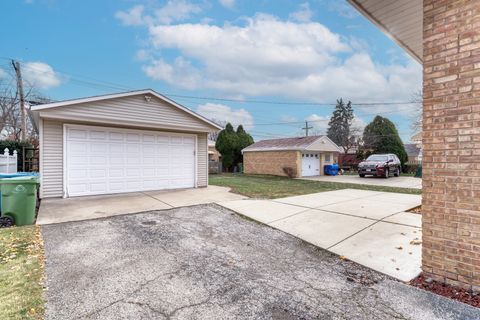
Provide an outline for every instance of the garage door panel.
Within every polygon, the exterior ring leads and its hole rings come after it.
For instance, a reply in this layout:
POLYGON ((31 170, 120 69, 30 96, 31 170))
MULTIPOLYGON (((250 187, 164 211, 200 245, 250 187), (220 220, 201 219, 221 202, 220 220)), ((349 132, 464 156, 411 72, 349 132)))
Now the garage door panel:
POLYGON ((109 140, 112 141, 121 141, 123 142, 125 138, 123 133, 119 132, 109 132, 109 140))
POLYGON ((92 130, 89 135, 91 140, 106 140, 107 136, 107 132, 103 131, 92 130))
POLYGON ((80 128, 67 126, 66 134, 67 190, 69 196, 73 196, 154 190, 177 188, 187 188, 194 187, 195 178, 195 137, 188 135, 137 131, 115 128, 104 128, 86 127, 80 128))
POLYGON ((140 142, 141 136, 140 134, 134 133, 127 133, 126 137, 126 141, 129 142, 140 142))
POLYGON ((87 136, 88 132, 84 130, 70 129, 68 131, 67 137, 69 140, 73 140, 78 139, 83 140, 87 138, 87 136))

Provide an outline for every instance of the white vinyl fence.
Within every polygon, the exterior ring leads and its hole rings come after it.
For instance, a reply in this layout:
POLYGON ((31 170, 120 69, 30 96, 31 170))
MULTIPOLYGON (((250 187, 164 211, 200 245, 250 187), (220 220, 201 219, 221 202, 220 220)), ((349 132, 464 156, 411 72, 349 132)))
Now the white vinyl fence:
POLYGON ((8 148, 5 148, 3 154, 0 154, 0 173, 17 173, 17 152, 18 151, 14 150, 13 155, 10 155, 9 150, 8 148))

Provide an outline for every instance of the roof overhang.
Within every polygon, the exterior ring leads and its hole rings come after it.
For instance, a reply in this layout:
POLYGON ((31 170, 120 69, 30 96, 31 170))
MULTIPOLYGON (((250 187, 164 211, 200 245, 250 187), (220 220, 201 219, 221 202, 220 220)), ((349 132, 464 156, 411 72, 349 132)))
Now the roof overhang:
POLYGON ((56 102, 38 105, 31 107, 31 111, 34 119, 37 124, 40 117, 40 113, 47 110, 60 107, 65 107, 72 106, 84 103, 113 99, 138 95, 151 95, 183 111, 197 118, 202 121, 207 123, 214 128, 218 130, 222 130, 223 128, 214 122, 200 115, 186 107, 151 89, 143 89, 145 90, 140 90, 97 96, 75 99, 56 102))
POLYGON ((422 63, 423 51, 423 0, 346 0, 355 8, 366 17, 389 37, 420 63, 422 63))

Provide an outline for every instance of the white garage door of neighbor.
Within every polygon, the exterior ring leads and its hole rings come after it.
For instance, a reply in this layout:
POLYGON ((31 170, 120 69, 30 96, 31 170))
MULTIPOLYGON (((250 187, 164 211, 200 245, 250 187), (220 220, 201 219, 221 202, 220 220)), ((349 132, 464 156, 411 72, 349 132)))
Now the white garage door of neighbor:
POLYGON ((302 176, 315 176, 320 175, 320 155, 317 153, 302 153, 302 176))
POLYGON ((194 135, 188 135, 148 131, 130 130, 118 128, 94 127, 67 125, 65 129, 65 178, 66 196, 79 196, 142 191, 181 188, 190 188, 195 186, 195 145, 196 139, 194 135))

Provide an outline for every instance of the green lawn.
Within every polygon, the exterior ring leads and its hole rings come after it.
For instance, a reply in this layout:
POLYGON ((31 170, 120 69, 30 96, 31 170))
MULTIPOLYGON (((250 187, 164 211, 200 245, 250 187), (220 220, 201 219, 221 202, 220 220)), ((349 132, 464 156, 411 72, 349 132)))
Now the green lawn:
POLYGON ((350 188, 355 189, 391 192, 413 194, 421 194, 421 190, 401 188, 364 185, 332 182, 314 181, 291 179, 284 177, 261 175, 227 174, 222 174, 218 175, 209 175, 209 184, 213 185, 229 187, 236 193, 255 198, 276 198, 313 193, 350 188))
POLYGON ((25 227, 16 227, 0 229, 0 319, 42 319, 44 314, 43 287, 43 268, 44 264, 43 245, 40 232, 40 228, 36 226, 27 226, 25 227))

